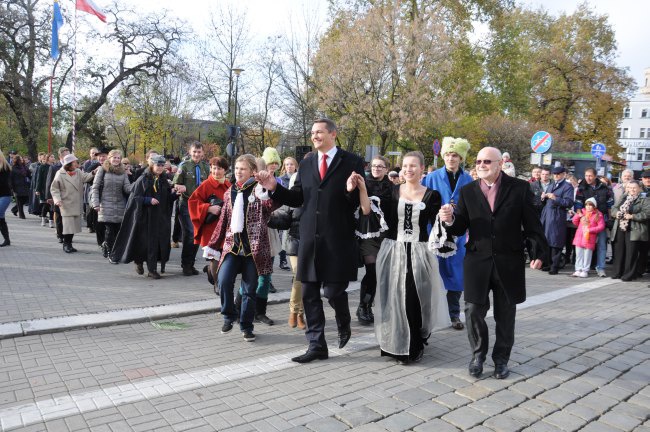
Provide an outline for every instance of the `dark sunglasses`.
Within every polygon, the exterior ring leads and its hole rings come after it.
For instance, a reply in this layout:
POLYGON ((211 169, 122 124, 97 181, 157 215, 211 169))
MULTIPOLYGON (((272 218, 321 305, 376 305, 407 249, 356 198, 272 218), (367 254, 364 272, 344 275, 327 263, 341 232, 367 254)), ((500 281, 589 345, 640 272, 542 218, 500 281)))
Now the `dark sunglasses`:
POLYGON ((477 166, 482 164, 489 165, 494 161, 491 160, 476 160, 475 163, 477 166))

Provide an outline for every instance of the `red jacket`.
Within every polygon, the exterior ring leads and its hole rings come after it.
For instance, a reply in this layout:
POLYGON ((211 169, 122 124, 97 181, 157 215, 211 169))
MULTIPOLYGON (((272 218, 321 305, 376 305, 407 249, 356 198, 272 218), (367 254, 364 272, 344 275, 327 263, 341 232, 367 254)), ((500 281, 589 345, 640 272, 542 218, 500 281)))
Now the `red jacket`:
POLYGON ((210 175, 207 180, 203 181, 199 187, 193 192, 188 201, 188 207, 191 219, 194 229, 194 243, 203 247, 207 245, 218 222, 218 217, 214 222, 207 224, 203 223, 208 213, 208 209, 211 205, 207 202, 210 195, 214 195, 223 201, 225 192, 229 189, 230 183, 226 180, 221 184, 210 175))

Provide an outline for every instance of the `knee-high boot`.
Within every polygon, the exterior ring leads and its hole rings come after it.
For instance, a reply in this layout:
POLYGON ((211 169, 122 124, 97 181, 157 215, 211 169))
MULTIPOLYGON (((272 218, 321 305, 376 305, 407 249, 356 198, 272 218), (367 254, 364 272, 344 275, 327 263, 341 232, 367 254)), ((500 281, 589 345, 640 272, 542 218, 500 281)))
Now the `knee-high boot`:
POLYGON ((266 315, 268 299, 263 299, 258 297, 256 300, 256 304, 255 321, 264 323, 270 326, 275 322, 266 315))
POLYGON ((4 238, 4 242, 0 244, 0 247, 10 246, 10 241, 8 227, 5 218, 1 218, 0 221, 0 232, 4 238))

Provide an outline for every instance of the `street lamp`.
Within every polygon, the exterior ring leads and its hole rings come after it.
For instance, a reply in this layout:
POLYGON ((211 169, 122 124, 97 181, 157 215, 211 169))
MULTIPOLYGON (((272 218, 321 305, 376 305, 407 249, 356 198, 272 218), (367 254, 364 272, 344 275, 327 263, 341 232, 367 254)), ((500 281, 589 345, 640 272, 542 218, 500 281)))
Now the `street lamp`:
MULTIPOLYGON (((236 150, 238 134, 237 113, 238 109, 238 83, 240 74, 245 70, 241 68, 233 68, 232 71, 236 75, 235 92, 234 115, 234 124, 231 133, 231 141, 230 145, 231 155, 231 173, 233 177, 233 183, 234 181, 234 172, 235 160, 237 153, 237 148, 236 150)), ((242 151, 243 154, 243 148, 242 151)))

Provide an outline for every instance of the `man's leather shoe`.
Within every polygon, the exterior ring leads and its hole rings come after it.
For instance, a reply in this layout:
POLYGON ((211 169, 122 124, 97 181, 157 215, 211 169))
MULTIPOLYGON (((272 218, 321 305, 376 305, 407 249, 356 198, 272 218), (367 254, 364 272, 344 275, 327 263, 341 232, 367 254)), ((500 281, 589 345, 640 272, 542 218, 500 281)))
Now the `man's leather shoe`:
POLYGON ((351 332, 350 326, 346 327, 338 330, 338 348, 341 349, 347 344, 351 336, 351 332))
POLYGON ((494 374, 493 372, 493 377, 497 379, 504 379, 508 377, 510 373, 509 368, 508 370, 507 364, 496 364, 495 367, 494 374))
POLYGON ((324 360, 328 358, 328 351, 308 350, 306 353, 291 359, 293 362, 302 363, 308 363, 314 360, 324 360))
POLYGON ((473 358, 469 365, 469 375, 476 378, 480 378, 483 372, 483 365, 484 361, 479 358, 475 357, 476 358, 473 358))

